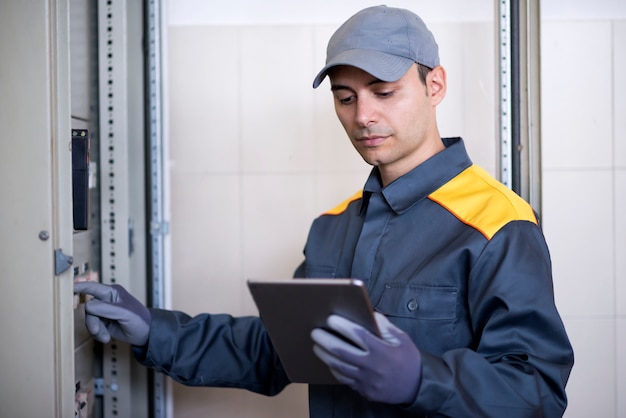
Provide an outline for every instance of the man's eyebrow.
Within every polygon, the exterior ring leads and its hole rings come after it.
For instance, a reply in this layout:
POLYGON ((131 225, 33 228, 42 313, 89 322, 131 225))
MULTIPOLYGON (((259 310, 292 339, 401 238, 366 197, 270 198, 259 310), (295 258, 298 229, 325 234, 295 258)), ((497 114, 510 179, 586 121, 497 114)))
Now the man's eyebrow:
MULTIPOLYGON (((344 85, 338 84, 335 84, 331 85, 331 91, 344 90, 355 90, 352 88, 344 85)), ((385 81, 381 80, 377 78, 374 78, 374 79, 367 83, 366 86, 371 86, 377 84, 384 83, 388 83, 385 81)))
POLYGON ((376 79, 374 79, 368 83, 367 82, 367 86, 371 86, 377 84, 383 83, 387 83, 387 82, 380 79, 374 78, 376 79))
POLYGON ((337 84, 333 84, 332 86, 331 84, 331 91, 346 90, 354 90, 349 87, 344 85, 337 84))

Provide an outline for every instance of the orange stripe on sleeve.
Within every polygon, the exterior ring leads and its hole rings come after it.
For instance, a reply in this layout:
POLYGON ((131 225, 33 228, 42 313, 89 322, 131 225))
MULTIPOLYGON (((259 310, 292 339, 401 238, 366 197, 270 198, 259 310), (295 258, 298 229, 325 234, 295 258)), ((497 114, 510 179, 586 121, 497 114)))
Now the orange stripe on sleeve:
POLYGON ((514 192, 496 180, 484 170, 476 165, 472 165, 429 196, 429 198, 444 207, 460 220, 480 231, 488 240, 505 225, 511 221, 518 220, 525 220, 537 224, 537 220, 530 205, 514 192))

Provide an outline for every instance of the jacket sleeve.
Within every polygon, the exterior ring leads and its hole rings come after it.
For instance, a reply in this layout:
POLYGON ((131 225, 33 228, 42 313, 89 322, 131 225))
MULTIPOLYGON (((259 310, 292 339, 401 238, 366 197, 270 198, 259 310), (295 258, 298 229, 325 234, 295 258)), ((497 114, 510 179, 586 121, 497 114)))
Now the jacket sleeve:
POLYGON ((573 363, 573 352, 560 317, 555 307, 549 254, 541 229, 531 222, 514 221, 508 224, 491 239, 472 268, 469 276, 467 301, 461 302, 467 304, 475 337, 474 347, 451 350, 438 356, 423 352, 423 374, 421 387, 413 404, 407 407, 410 411, 425 414, 441 414, 447 416, 516 417, 562 417, 567 404, 565 388, 573 363))
POLYGON ((165 374, 184 385, 241 388, 265 395, 275 395, 290 383, 261 321, 258 317, 241 317, 237 318, 224 314, 215 315, 203 314, 191 317, 181 312, 155 309, 151 309, 152 318, 149 343, 143 348, 134 347, 135 358, 142 364, 165 374))

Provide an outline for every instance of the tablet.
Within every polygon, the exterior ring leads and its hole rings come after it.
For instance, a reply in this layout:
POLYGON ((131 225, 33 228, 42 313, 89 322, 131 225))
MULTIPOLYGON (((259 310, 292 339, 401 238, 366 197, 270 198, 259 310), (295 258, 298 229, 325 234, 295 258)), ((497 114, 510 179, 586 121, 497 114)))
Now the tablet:
POLYGON ((329 315, 337 314, 361 325, 376 335, 380 335, 366 289, 362 281, 355 279, 284 279, 282 280, 248 280, 248 286, 273 344, 278 353, 287 375, 292 382, 314 384, 338 384, 327 366, 313 352, 313 342, 310 336, 312 330, 319 327, 326 328, 326 321, 329 315))

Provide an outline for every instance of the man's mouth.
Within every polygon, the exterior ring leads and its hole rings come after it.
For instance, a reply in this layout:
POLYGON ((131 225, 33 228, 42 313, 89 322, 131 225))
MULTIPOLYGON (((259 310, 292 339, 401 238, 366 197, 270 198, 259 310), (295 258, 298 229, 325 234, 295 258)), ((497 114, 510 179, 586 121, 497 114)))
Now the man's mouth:
POLYGON ((374 135, 370 136, 365 136, 357 138, 357 142, 361 145, 367 147, 375 147, 379 145, 385 141, 387 137, 388 136, 381 136, 374 135))

